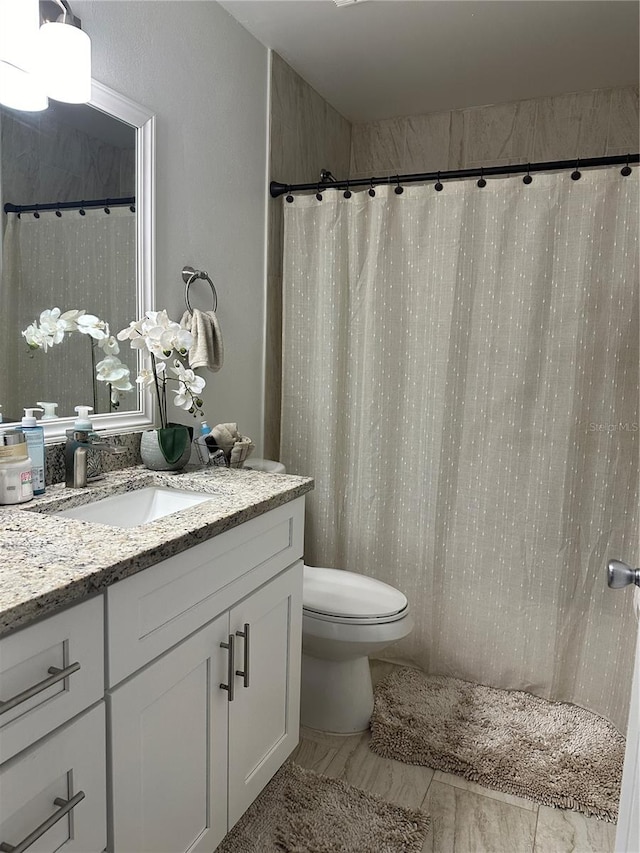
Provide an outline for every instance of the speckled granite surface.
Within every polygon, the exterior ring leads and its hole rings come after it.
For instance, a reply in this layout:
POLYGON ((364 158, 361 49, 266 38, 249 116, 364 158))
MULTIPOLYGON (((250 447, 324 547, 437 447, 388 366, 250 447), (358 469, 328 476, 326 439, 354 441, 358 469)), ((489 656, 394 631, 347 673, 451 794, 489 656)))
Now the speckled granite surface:
POLYGON ((47 488, 45 495, 20 506, 0 507, 0 636, 27 625, 31 621, 53 613, 131 575, 300 496, 313 488, 313 479, 304 477, 269 474, 251 470, 207 469, 178 474, 156 473, 141 467, 106 474, 105 479, 81 490, 66 489, 62 484, 47 488), (115 494, 130 491, 150 485, 158 485, 209 493, 212 500, 138 527, 125 529, 59 517, 52 513, 115 494))

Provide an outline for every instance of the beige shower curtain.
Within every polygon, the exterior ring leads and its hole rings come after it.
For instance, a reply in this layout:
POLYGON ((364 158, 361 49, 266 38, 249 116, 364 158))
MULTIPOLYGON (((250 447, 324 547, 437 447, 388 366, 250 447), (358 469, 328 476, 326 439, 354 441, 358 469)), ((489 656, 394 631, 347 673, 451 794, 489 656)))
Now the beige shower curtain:
MULTIPOLYGON (((0 373, 0 399, 6 419, 21 417, 23 405, 36 405, 37 400, 51 400, 58 403, 58 416, 71 416, 77 404, 92 404, 101 412, 109 411, 109 390, 104 383, 97 383, 98 400, 94 401, 93 371, 91 365, 91 342, 88 336, 75 334, 47 352, 30 353, 20 331, 38 319, 43 310, 58 307, 62 311, 82 309, 107 321, 114 335, 136 317, 136 214, 127 206, 117 206, 107 215, 102 208, 87 209, 82 217, 75 208, 57 216, 55 211, 41 211, 37 220, 33 215, 9 213, 4 238, 2 278, 0 285, 0 356, 4 368, 0 373)), ((135 372, 135 357, 123 348, 118 356, 135 372)), ((122 402, 124 411, 137 405, 136 394, 122 402)))
POLYGON ((625 728, 636 626, 630 594, 607 591, 604 568, 609 557, 638 561, 638 171, 625 179, 616 168, 587 172, 576 182, 567 173, 538 175, 528 187, 517 177, 492 180, 481 190, 474 181, 447 183, 441 193, 428 186, 410 186, 399 196, 389 187, 347 198, 335 191, 285 202, 283 393, 281 455, 290 472, 314 475, 317 487, 309 497, 305 558, 310 564, 339 567, 373 576, 397 586, 407 594, 417 626, 409 638, 389 651, 386 657, 484 684, 524 690, 587 707, 625 728))

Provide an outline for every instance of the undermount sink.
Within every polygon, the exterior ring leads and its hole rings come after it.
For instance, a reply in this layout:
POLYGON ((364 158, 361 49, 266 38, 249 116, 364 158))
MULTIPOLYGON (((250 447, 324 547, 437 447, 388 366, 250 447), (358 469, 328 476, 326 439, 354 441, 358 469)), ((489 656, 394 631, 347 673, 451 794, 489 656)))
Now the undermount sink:
POLYGON ((108 497, 83 505, 55 513, 57 516, 98 523, 121 528, 131 528, 146 524, 182 510, 190 508, 206 501, 211 500, 212 496, 169 488, 150 486, 133 491, 108 497))

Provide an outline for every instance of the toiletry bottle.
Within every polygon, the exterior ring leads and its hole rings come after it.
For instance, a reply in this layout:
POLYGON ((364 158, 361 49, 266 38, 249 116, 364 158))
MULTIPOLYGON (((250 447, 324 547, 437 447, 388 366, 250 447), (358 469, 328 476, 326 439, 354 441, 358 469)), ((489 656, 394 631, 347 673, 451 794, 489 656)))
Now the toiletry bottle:
POLYGON ((58 404, 54 402, 46 402, 38 401, 37 404, 39 406, 45 411, 41 419, 43 421, 48 420, 57 419, 56 411, 58 404))
POLYGON ((26 438, 25 434, 17 429, 5 429, 0 432, 0 505, 9 505, 22 503, 33 499, 32 478, 32 460, 28 457, 26 438))
POLYGON ((201 423, 200 430, 200 435, 203 436, 207 435, 207 434, 211 433, 211 427, 207 424, 206 420, 201 423))
POLYGON ((38 424, 34 415, 34 411, 43 411, 39 407, 24 408, 25 415, 22 419, 21 428, 26 438, 28 453, 32 463, 32 483, 34 495, 40 495, 45 493, 45 457, 44 430, 38 424))

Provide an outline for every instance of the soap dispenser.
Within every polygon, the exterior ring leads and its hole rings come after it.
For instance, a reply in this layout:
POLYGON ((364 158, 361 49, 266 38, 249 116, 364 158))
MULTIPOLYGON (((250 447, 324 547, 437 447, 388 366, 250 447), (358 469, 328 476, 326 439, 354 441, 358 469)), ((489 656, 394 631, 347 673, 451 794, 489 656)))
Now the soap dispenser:
POLYGON ((90 440, 89 436, 93 431, 93 426, 89 418, 89 414, 94 408, 90 406, 76 406, 74 410, 78 414, 72 429, 65 430, 67 439, 64 450, 65 456, 65 483, 67 487, 77 487, 77 482, 86 487, 87 473, 87 452, 90 440))
POLYGON ((24 408, 24 416, 21 422, 21 428, 26 440, 29 456, 32 463, 32 480, 33 494, 37 496, 45 493, 45 458, 44 431, 42 427, 38 425, 34 412, 43 410, 37 407, 24 408))
POLYGON ((57 419, 56 408, 57 410, 58 403, 52 402, 46 402, 38 401, 37 404, 39 406, 45 411, 41 419, 43 421, 57 419))

